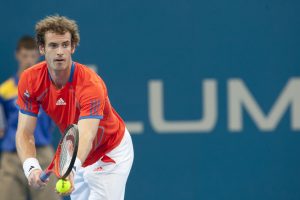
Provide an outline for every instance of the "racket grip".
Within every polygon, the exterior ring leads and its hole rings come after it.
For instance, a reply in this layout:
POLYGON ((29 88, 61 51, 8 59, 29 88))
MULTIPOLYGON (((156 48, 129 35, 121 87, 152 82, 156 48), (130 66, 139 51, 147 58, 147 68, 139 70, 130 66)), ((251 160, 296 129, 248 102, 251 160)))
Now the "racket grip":
POLYGON ((45 172, 43 171, 40 175, 40 180, 44 182, 48 179, 51 173, 52 172, 45 172))

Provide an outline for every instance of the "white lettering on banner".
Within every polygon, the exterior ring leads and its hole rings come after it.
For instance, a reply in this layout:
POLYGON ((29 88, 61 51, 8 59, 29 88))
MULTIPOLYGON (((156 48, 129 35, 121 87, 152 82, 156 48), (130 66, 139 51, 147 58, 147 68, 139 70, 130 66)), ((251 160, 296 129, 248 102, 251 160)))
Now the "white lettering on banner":
MULTIPOLYGON (((281 119, 290 107, 291 130, 296 131, 300 131, 300 78, 291 78, 281 92, 278 98, 273 105, 268 113, 269 114, 264 114, 247 87, 241 79, 229 79, 227 83, 228 105, 227 109, 228 117, 228 131, 233 132, 242 132, 244 128, 243 122, 244 116, 243 110, 245 110, 250 116, 260 131, 266 132, 275 130, 281 119)), ((204 110, 203 118, 198 120, 167 121, 164 117, 164 101, 163 80, 152 80, 148 82, 149 115, 150 123, 155 131, 160 134, 193 133, 210 133, 215 128, 218 114, 217 105, 217 81, 212 79, 203 80, 203 112, 204 110)), ((132 133, 139 134, 143 133, 143 122, 129 122, 128 128, 132 133)))
POLYGON ((292 130, 300 130, 300 79, 295 78, 291 78, 285 87, 282 91, 278 99, 274 104, 270 110, 269 115, 265 115, 261 110, 259 106, 241 79, 232 79, 228 81, 228 110, 229 108, 228 117, 229 121, 228 126, 229 126, 229 130, 235 132, 243 130, 243 107, 247 111, 257 126, 261 131, 273 131, 276 127, 287 109, 290 105, 291 118, 290 116, 292 130))
POLYGON ((162 81, 157 80, 153 80, 149 82, 149 107, 150 121, 154 130, 158 133, 181 133, 185 132, 194 133, 208 133, 212 131, 215 126, 217 117, 217 87, 216 80, 208 79, 204 80, 203 87, 203 95, 204 101, 203 109, 204 113, 202 119, 194 120, 185 120, 169 121, 165 120, 164 115, 164 105, 163 86, 162 81))

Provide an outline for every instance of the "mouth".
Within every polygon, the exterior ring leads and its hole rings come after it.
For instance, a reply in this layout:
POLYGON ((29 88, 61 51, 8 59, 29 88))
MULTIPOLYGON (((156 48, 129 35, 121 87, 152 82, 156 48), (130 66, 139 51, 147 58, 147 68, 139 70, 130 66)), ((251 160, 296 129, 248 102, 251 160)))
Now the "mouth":
POLYGON ((55 61, 53 62, 64 62, 65 60, 66 59, 58 58, 53 60, 55 61))

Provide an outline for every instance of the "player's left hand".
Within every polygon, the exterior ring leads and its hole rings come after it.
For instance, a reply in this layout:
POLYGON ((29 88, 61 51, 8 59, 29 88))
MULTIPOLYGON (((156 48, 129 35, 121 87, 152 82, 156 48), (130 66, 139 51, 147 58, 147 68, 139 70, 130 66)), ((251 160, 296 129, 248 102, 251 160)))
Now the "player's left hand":
POLYGON ((58 192, 55 188, 56 193, 60 195, 61 196, 67 196, 71 194, 74 190, 75 189, 74 184, 74 175, 73 170, 66 179, 66 180, 70 181, 71 185, 71 186, 70 190, 64 193, 62 193, 58 192))

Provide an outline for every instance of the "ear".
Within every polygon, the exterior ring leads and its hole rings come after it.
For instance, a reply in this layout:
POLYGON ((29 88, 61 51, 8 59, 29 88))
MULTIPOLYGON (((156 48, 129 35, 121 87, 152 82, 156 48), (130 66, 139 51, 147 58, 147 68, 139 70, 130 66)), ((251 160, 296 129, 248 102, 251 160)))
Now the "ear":
POLYGON ((72 44, 71 53, 74 54, 76 48, 74 44, 73 46, 72 44))
POLYGON ((41 55, 45 55, 45 47, 43 45, 39 45, 39 51, 41 55))

